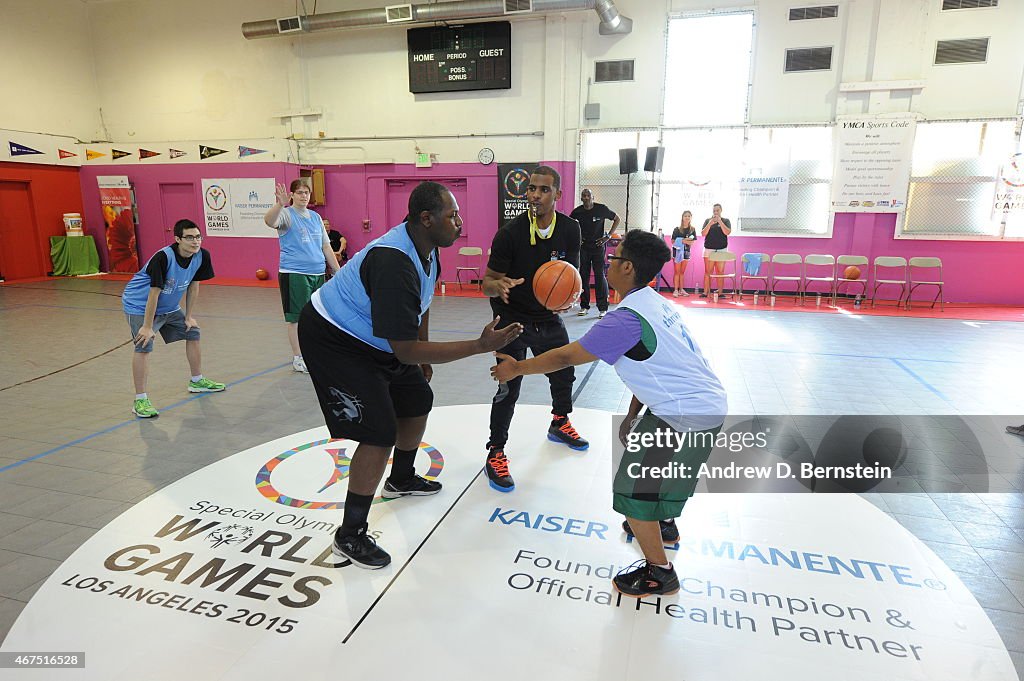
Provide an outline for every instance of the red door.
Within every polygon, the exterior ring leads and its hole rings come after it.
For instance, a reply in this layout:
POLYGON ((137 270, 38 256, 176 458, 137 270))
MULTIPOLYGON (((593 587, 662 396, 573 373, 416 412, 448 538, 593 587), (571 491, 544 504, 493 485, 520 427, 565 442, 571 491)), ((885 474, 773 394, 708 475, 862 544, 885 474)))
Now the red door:
POLYGON ((0 273, 7 281, 43 276, 45 272, 44 262, 40 252, 40 246, 31 201, 29 182, 0 181, 0 273))
POLYGON ((174 242, 173 235, 173 224, 181 219, 190 219, 198 225, 204 224, 200 212, 194 183, 161 183, 159 187, 161 206, 162 223, 159 231, 152 229, 146 231, 140 230, 139 239, 139 249, 140 263, 145 263, 158 250, 174 242))

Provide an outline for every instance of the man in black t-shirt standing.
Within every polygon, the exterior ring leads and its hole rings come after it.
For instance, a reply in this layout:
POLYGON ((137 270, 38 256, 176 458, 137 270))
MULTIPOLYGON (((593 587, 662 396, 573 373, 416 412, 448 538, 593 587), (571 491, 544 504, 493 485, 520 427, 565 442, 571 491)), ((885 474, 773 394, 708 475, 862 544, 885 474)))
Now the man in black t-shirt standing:
MULTIPOLYGON (((539 166, 530 176, 527 194, 529 209, 500 228, 494 237, 483 285, 484 293, 489 297, 494 314, 506 323, 520 322, 523 327, 523 334, 499 351, 518 360, 525 359, 528 348, 535 355, 569 344, 568 334, 560 317, 540 304, 534 297, 532 283, 536 270, 545 262, 561 259, 578 268, 580 251, 580 227, 576 220, 555 210, 554 205, 561 195, 559 174, 551 167, 539 166)), ((492 403, 485 469, 492 487, 498 491, 509 492, 515 487, 504 450, 522 381, 521 376, 500 385, 492 403)), ((590 444, 576 432, 568 418, 572 405, 573 367, 568 367, 548 375, 552 400, 552 419, 548 431, 548 439, 582 451, 590 444)))
POLYGON ((610 237, 614 236, 620 221, 619 217, 604 204, 594 202, 591 189, 583 189, 580 197, 582 205, 575 208, 569 216, 579 222, 581 233, 581 256, 580 272, 583 283, 578 316, 586 316, 589 310, 590 302, 589 279, 593 269, 599 318, 603 318, 608 309, 608 285, 605 276, 605 244, 610 237), (604 230, 604 220, 612 220, 611 230, 606 234, 604 230))
POLYGON ((433 402, 431 363, 443 363, 498 349, 516 339, 522 326, 508 323, 500 332, 494 329, 502 320, 494 319, 474 341, 430 342, 428 330, 429 308, 440 269, 438 249, 452 246, 462 230, 458 204, 449 190, 436 182, 423 182, 413 190, 408 203, 409 218, 363 248, 332 279, 314 293, 300 315, 298 330, 300 344, 331 438, 347 438, 360 443, 351 458, 343 521, 335 533, 332 551, 363 568, 380 569, 392 560, 368 532, 368 515, 378 486, 391 457, 391 472, 381 492, 384 498, 431 495, 439 492, 442 484, 415 474, 414 462, 433 402))

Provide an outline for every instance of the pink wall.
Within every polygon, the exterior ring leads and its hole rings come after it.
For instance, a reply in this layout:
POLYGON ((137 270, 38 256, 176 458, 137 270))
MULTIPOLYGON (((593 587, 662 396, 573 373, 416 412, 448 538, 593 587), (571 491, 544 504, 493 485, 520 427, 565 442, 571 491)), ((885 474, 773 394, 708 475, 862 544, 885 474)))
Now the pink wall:
MULTIPOLYGON (((467 202, 460 206, 465 234, 442 258, 444 280, 455 280, 455 266, 463 264, 455 251, 461 246, 479 246, 486 252, 497 229, 498 201, 497 164, 486 166, 474 163, 460 164, 438 164, 430 168, 417 168, 411 164, 374 164, 363 166, 325 166, 325 204, 315 209, 349 241, 349 254, 354 253, 392 227, 387 216, 387 184, 388 180, 439 181, 458 179, 466 181, 467 202), (363 229, 363 220, 369 220, 369 230, 363 229)), ((104 166, 82 168, 81 179, 87 232, 94 235, 101 250, 102 266, 107 266, 96 176, 102 175, 127 175, 134 185, 139 212, 138 240, 144 246, 140 258, 148 258, 156 248, 146 248, 147 244, 165 245, 171 241, 163 223, 160 184, 192 182, 196 188, 194 214, 184 215, 202 225, 201 179, 206 178, 271 177, 285 184, 299 175, 299 166, 282 163, 238 163, 210 165, 197 164, 104 166)), ((264 267, 276 277, 278 254, 276 239, 212 237, 203 242, 212 255, 217 275, 229 278, 252 278, 257 267, 264 267)), ((567 214, 575 205, 575 164, 571 162, 550 162, 562 175, 563 195, 557 206, 567 214)))
MULTIPOLYGON (((937 256, 943 261, 944 298, 948 302, 1024 305, 1024 242, 982 242, 894 239, 896 214, 840 213, 835 216, 832 239, 811 238, 729 237, 729 250, 739 254, 747 252, 848 255, 864 255, 871 261, 878 256, 937 256)), ((699 240, 694 248, 686 276, 687 287, 703 278, 702 249, 699 240)), ((915 299, 934 296, 934 288, 926 287, 915 293, 915 299)), ((662 272, 671 283, 671 264, 662 272)), ((879 294, 895 293, 895 289, 883 288, 879 294)), ((792 287, 779 287, 788 291, 792 287)))
MULTIPOLYGON (((729 249, 736 252, 856 254, 873 258, 880 255, 937 256, 944 261, 945 299, 954 302, 1024 305, 1024 242, 987 242, 894 240, 895 215, 842 213, 836 215, 832 239, 803 238, 731 237, 729 249)), ((460 206, 466 234, 442 258, 444 280, 455 280, 455 266, 463 264, 455 251, 459 246, 477 246, 486 251, 497 228, 497 165, 463 164, 438 164, 430 168, 416 168, 410 164, 386 164, 325 166, 326 204, 315 209, 349 240, 351 254, 382 234, 401 218, 387 215, 387 181, 464 180, 466 201, 460 206), (364 231, 363 220, 369 220, 369 228, 364 231)), ((165 229, 160 184, 193 183, 195 196, 192 214, 183 216, 202 224, 201 179, 217 177, 270 177, 286 183, 298 176, 299 166, 282 163, 139 165, 84 167, 80 171, 86 230, 96 237, 104 267, 106 262, 96 176, 101 175, 128 175, 135 187, 140 216, 139 237, 145 259, 157 248, 172 241, 165 229)), ((278 250, 276 239, 210 237, 204 244, 213 256, 218 275, 229 278, 251 278, 259 266, 276 273, 278 250)), ((557 206, 568 214, 576 203, 574 162, 552 162, 562 174, 562 197, 557 206)), ((691 287, 703 273, 700 243, 696 244, 686 280, 691 287)), ((663 274, 671 282, 671 266, 666 267, 663 274)))

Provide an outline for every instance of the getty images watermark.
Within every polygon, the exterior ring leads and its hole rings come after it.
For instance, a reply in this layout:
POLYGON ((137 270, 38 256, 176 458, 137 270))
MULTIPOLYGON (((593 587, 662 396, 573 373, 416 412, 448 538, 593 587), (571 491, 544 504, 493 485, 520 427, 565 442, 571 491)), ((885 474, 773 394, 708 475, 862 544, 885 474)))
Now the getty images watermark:
POLYGON ((672 416, 661 418, 648 414, 626 424, 623 415, 613 418, 613 470, 616 492, 663 494, 672 487, 688 494, 696 490, 715 492, 971 492, 1015 491, 1004 477, 989 470, 988 459, 1002 460, 1003 417, 863 416, 672 416), (940 479, 936 479, 935 470, 945 471, 940 479))

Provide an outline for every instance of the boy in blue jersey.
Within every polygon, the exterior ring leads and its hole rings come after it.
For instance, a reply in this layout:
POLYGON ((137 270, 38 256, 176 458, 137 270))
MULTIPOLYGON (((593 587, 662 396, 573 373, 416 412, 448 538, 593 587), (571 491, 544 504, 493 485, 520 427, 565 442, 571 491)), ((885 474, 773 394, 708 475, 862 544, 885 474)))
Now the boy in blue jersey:
POLYGON ((132 367, 136 395, 132 412, 141 419, 159 416, 146 393, 149 359, 156 333, 160 333, 165 343, 186 340, 186 356, 192 373, 187 391, 195 393, 224 391, 226 385, 204 378, 201 367, 200 329, 194 317, 199 282, 213 278, 214 274, 209 252, 201 248, 202 236, 196 224, 190 220, 185 219, 175 222, 174 229, 175 243, 158 251, 140 272, 134 275, 124 290, 122 301, 135 345, 132 367), (181 308, 183 296, 185 301, 184 313, 181 308))
POLYGON ((629 410, 617 433, 624 447, 629 441, 636 445, 641 434, 669 431, 695 434, 680 448, 627 446, 613 482, 613 508, 627 517, 623 527, 627 535, 635 535, 645 558, 613 578, 613 585, 622 594, 635 597, 672 594, 679 590, 678 578, 663 546, 676 544, 680 536, 674 521, 697 485, 696 475, 667 480, 641 474, 645 470, 660 469, 671 463, 682 463, 694 471, 707 460, 727 410, 726 394, 676 308, 647 285, 670 259, 670 251, 662 239, 647 231, 629 231, 611 259, 607 280, 622 298, 618 308, 596 323, 579 341, 547 352, 532 359, 517 361, 498 352, 499 363, 490 371, 495 379, 503 383, 523 375, 546 373, 600 359, 611 365, 633 395, 629 410), (646 414, 639 415, 646 404, 646 414))
POLYGON ((322 218, 316 213, 308 209, 311 197, 310 188, 302 178, 292 181, 288 191, 282 183, 276 186, 277 203, 269 209, 264 218, 265 224, 278 232, 280 251, 278 280, 289 340, 293 353, 293 371, 308 373, 298 341, 297 326, 300 313, 313 294, 325 281, 325 264, 335 275, 341 266, 333 250, 322 218))
POLYGON ((414 462, 434 399, 429 383, 433 363, 445 363, 504 347, 522 333, 522 325, 513 323, 497 331, 499 317, 486 326, 477 340, 430 342, 428 329, 429 309, 440 270, 439 249, 450 247, 460 235, 462 222, 456 200, 447 188, 435 182, 423 182, 412 191, 408 205, 409 217, 354 255, 340 272, 313 294, 310 303, 303 309, 298 328, 301 346, 331 437, 354 440, 359 444, 352 456, 343 519, 334 536, 333 552, 360 567, 379 570, 392 560, 368 532, 368 516, 376 491, 391 458, 391 472, 381 491, 384 498, 433 495, 441 491, 441 483, 416 475, 414 462))

